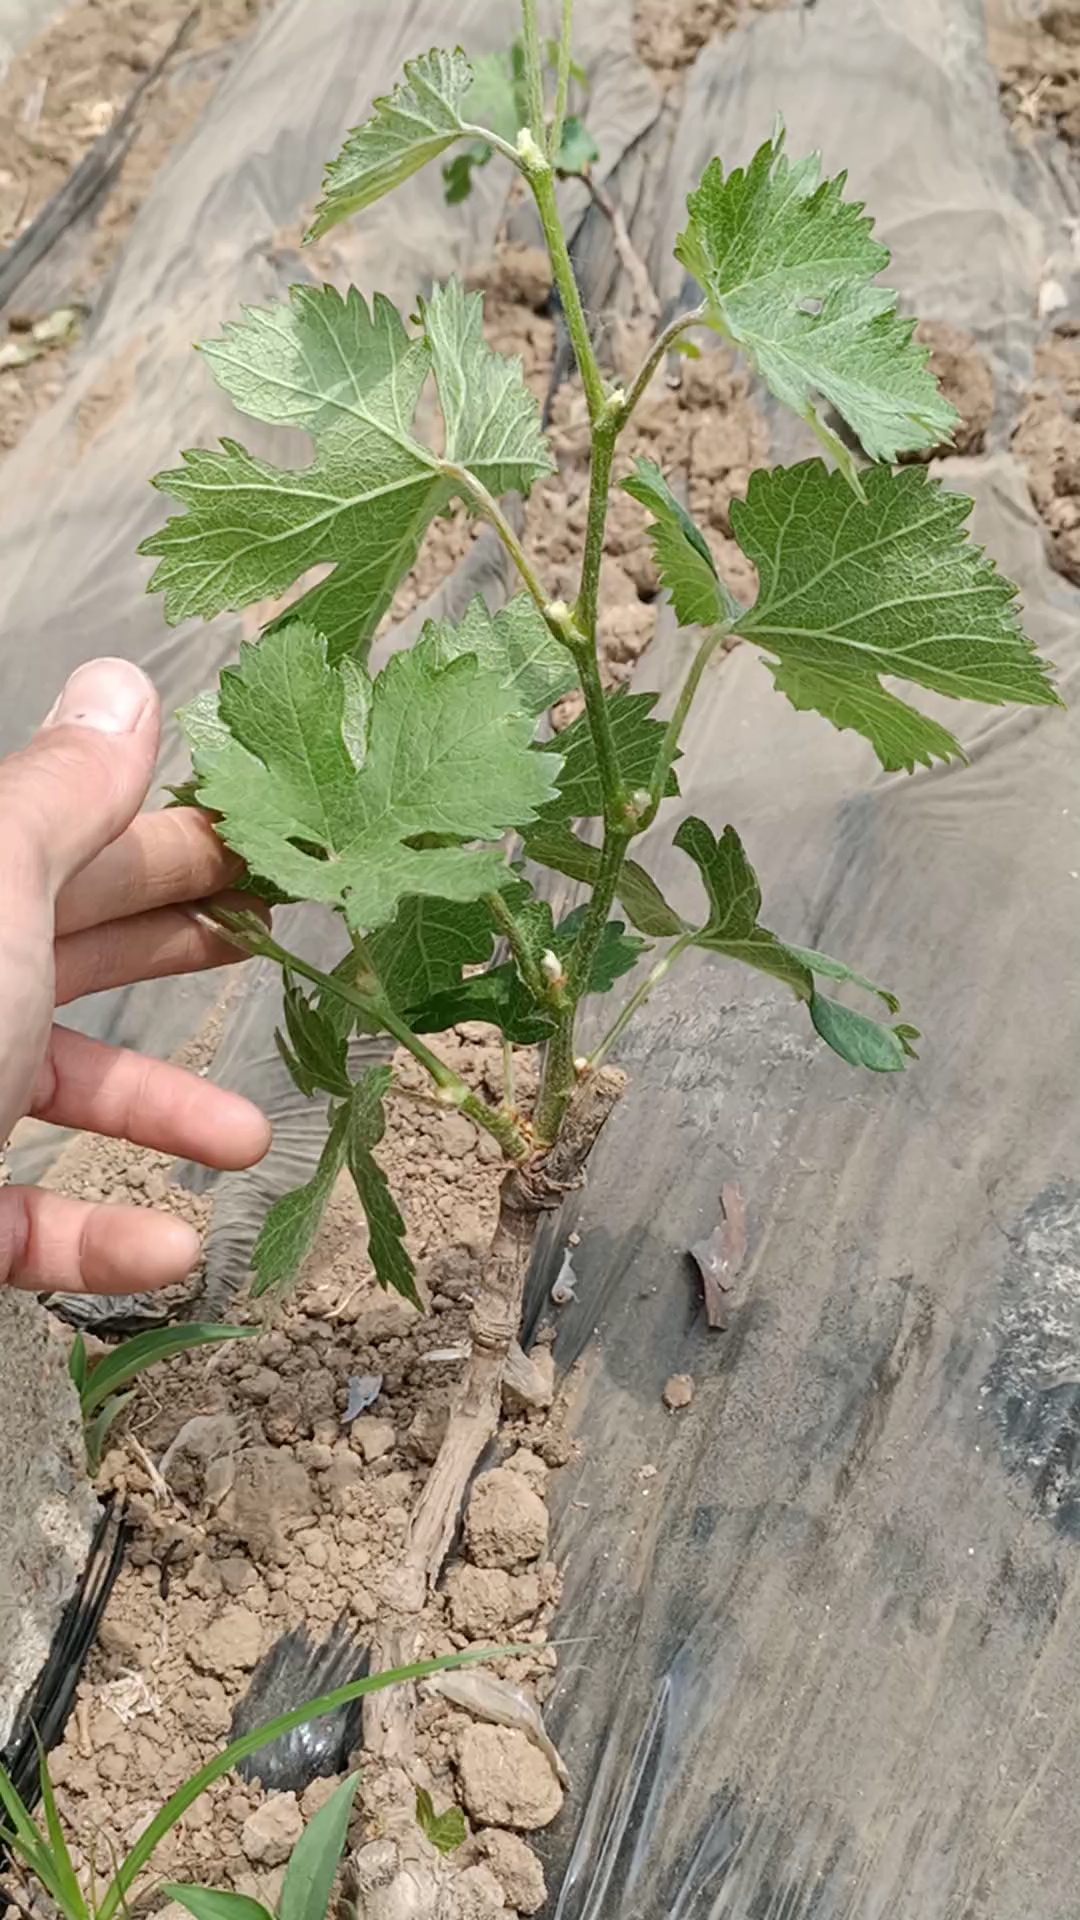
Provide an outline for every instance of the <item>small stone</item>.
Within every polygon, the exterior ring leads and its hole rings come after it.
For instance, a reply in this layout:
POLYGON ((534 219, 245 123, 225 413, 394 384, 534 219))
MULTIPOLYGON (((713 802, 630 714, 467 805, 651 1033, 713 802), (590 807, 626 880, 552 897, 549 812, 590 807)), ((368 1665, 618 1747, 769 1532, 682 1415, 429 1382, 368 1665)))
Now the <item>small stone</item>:
POLYGON ((464 1803, 471 1817, 483 1824, 531 1831, 545 1827, 555 1819, 563 1803, 563 1790, 545 1754, 521 1730, 475 1723, 464 1730, 459 1750, 458 1765, 464 1803))
POLYGON ((475 1565, 484 1568, 501 1568, 511 1571, 518 1566, 542 1557, 547 1547, 549 1520, 546 1505, 534 1488, 519 1472, 504 1467, 493 1469, 477 1478, 467 1512, 465 1529, 468 1548, 475 1565))
POLYGON ((548 1895, 541 1862, 529 1846, 514 1833, 492 1828, 479 1836, 479 1845, 493 1874, 501 1887, 506 1904, 521 1915, 533 1915, 543 1906, 548 1895))
POLYGON ((262 1648, 262 1630, 260 1621, 248 1608, 233 1604, 209 1625, 200 1640, 194 1640, 189 1655, 199 1671, 213 1675, 220 1675, 249 1670, 257 1664, 262 1648))
POLYGON ((371 1464, 393 1451, 396 1444, 396 1432, 391 1422, 363 1415, 354 1422, 351 1431, 351 1441, 362 1453, 366 1463, 371 1464))
POLYGON ((221 1559, 216 1564, 217 1575, 225 1590, 231 1594, 240 1594, 255 1580, 255 1571, 250 1561, 240 1554, 221 1559))
POLYGON ((425 1404, 419 1408, 411 1423, 406 1436, 407 1451, 416 1459, 429 1464, 435 1461, 447 1428, 449 1416, 448 1406, 444 1403, 440 1405, 425 1404))
POLYGON ((692 1403, 695 1393, 695 1385, 691 1376, 684 1374, 678 1374, 670 1377, 665 1384, 662 1396, 664 1404, 671 1411, 684 1409, 692 1403))
POLYGON ((241 1846, 246 1857, 254 1865, 272 1867, 280 1865, 287 1860, 304 1827, 303 1817, 295 1793, 288 1792, 271 1795, 245 1819, 241 1831, 241 1846))

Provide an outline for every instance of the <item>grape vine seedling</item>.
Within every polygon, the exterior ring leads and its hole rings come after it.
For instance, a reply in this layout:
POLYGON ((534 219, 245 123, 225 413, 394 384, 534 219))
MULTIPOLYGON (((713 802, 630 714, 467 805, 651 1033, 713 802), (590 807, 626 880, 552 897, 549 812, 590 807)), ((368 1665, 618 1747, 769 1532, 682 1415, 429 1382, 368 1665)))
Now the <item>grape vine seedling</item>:
POLYGON ((469 1366, 443 1448, 412 1521, 410 1562, 436 1576, 469 1475, 496 1421, 502 1364, 517 1330, 524 1263, 537 1211, 558 1203, 606 1112, 602 1060, 637 1006, 690 947, 755 968, 802 1002, 819 1037, 855 1068, 903 1069, 918 1037, 890 994, 840 962, 782 939, 761 920, 761 890, 736 826, 684 816, 673 842, 701 877, 701 909, 684 921, 631 852, 677 792, 680 733, 708 660, 726 638, 754 646, 786 699, 866 738, 889 771, 963 758, 954 735, 893 690, 895 680, 963 700, 1052 706, 1059 696, 1019 622, 1015 590, 966 534, 970 502, 901 457, 947 444, 956 420, 891 293, 876 280, 889 259, 863 211, 812 157, 790 161, 779 127, 743 169, 712 160, 692 196, 675 253, 700 288, 700 303, 665 326, 625 390, 604 378, 556 206, 572 83, 570 0, 565 0, 550 100, 534 0, 523 0, 521 54, 490 124, 491 72, 454 49, 419 56, 329 165, 310 233, 321 236, 445 154, 451 188, 489 155, 507 161, 533 193, 588 409, 592 470, 578 592, 571 605, 548 594, 499 501, 553 473, 555 463, 519 363, 485 345, 481 298, 451 281, 426 292, 410 321, 383 296, 297 285, 284 305, 245 312, 202 350, 212 375, 244 414, 308 434, 309 464, 279 468, 232 440, 191 452, 155 483, 185 508, 144 543, 170 623, 280 597, 310 568, 324 572, 182 715, 195 770, 187 795, 209 810, 266 898, 321 902, 341 919, 342 958, 326 973, 279 945, 255 916, 219 916, 241 948, 276 959, 284 976, 282 1055, 299 1089, 329 1099, 328 1135, 314 1178, 271 1208, 253 1255, 258 1290, 284 1283, 308 1251, 337 1173, 349 1168, 369 1222, 371 1259, 380 1283, 417 1298, 401 1216, 377 1158, 392 1067, 349 1074, 352 1032, 384 1033, 426 1070, 435 1102, 464 1113, 498 1142, 508 1165, 469 1366), (601 559, 616 443, 669 351, 693 329, 710 328, 742 353, 766 387, 811 427, 827 457, 754 473, 730 521, 760 584, 752 605, 740 605, 721 576, 707 541, 658 467, 643 459, 623 485, 647 509, 659 578, 688 637, 685 684, 666 720, 643 693, 604 690, 596 641, 601 559), (435 517, 455 501, 492 526, 517 567, 522 590, 494 615, 477 599, 458 624, 432 623, 372 679, 366 665, 373 635, 435 517), (440 1057, 434 1035, 474 1018, 494 1024, 510 1043, 543 1043, 542 1079, 533 1112, 477 1094, 440 1057), (663 945, 589 1060, 574 1039, 580 1004, 636 969, 648 942, 663 945), (581 884, 585 904, 560 922, 527 875, 546 868, 581 884), (555 740, 537 740, 539 717, 576 687, 585 709, 555 740), (429 380, 442 409, 438 451, 421 437, 414 417, 429 380), (829 993, 837 982, 884 1004, 884 1020, 829 993))

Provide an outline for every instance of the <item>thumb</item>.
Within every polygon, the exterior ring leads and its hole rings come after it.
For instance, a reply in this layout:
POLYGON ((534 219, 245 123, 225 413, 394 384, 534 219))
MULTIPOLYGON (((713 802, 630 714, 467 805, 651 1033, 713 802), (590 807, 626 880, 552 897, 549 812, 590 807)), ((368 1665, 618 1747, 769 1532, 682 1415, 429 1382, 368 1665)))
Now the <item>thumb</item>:
POLYGON ((128 826, 146 797, 160 740, 159 704, 153 685, 135 664, 119 658, 97 659, 77 668, 29 746, 0 763, 0 817, 13 844, 20 844, 21 857, 43 877, 51 895, 128 826))

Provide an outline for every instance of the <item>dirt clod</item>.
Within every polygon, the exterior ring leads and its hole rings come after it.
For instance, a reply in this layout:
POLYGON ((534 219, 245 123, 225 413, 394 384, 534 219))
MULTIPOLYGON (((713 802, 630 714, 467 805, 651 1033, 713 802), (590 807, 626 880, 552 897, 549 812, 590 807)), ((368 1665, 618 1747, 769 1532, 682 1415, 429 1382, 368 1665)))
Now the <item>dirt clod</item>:
POLYGON ((695 1394, 695 1385, 692 1377, 686 1374, 678 1374, 670 1377, 665 1384, 662 1396, 664 1404, 669 1410, 679 1410, 687 1408, 692 1402, 695 1394))
POLYGON ((244 1820, 241 1832, 241 1845, 246 1858, 254 1865, 272 1867, 285 1863, 304 1828, 304 1818, 295 1794, 286 1792, 271 1795, 244 1820))
POLYGON ((224 1675, 253 1668, 258 1662, 262 1649, 262 1629, 259 1619, 245 1606, 231 1605, 208 1627, 202 1637, 191 1646, 191 1658, 200 1671, 212 1675, 224 1675))
POLYGON ((521 1915, 533 1915, 544 1905, 547 1893, 542 1864, 530 1847, 515 1833, 500 1829, 489 1829, 478 1837, 478 1849, 486 1860, 501 1888, 507 1905, 521 1915))
POLYGON ((549 1523, 547 1508, 543 1500, 522 1475, 507 1467, 493 1469, 477 1478, 466 1515, 466 1542, 471 1558, 478 1567, 510 1570, 542 1558, 547 1546, 549 1523))
POLYGON ((459 1779, 466 1808, 474 1819, 486 1825, 529 1831, 544 1828, 556 1818, 563 1801, 563 1790, 548 1760, 526 1734, 516 1729, 481 1724, 467 1727, 461 1738, 458 1756, 459 1779))

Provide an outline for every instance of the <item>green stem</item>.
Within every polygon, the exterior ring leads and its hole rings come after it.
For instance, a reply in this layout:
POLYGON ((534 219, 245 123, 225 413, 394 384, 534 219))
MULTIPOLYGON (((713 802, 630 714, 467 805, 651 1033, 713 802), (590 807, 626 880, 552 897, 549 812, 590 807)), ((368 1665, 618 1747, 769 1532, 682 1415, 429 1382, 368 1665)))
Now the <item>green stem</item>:
POLYGON ((590 731, 593 738, 605 801, 604 816, 607 830, 623 831, 632 819, 632 803, 624 782, 616 751, 608 704, 600 676, 599 664, 594 649, 590 646, 582 645, 574 648, 590 731))
POLYGON ((505 1648, 465 1651, 399 1669, 376 1673, 313 1699, 234 1741, 196 1772, 165 1802, 125 1858, 108 1887, 97 1910, 97 1920, 112 1920, 118 1908, 125 1904, 128 1892, 166 1834, 173 1828, 196 1799, 241 1760, 260 1751, 266 1744, 311 1720, 323 1717, 366 1695, 392 1685, 413 1681, 476 1660, 525 1649, 505 1648))
POLYGON ((648 805, 639 812, 636 832, 644 831, 654 818, 663 797, 668 775, 676 757, 681 732, 707 664, 718 646, 730 631, 726 625, 717 625, 706 633, 698 648, 672 714, 667 724, 650 781, 648 805))
POLYGON ((560 33, 555 106, 548 149, 549 157, 553 166, 557 166, 560 150, 568 100, 571 54, 573 0, 562 0, 561 28, 560 33))
POLYGON ((593 961, 617 890, 619 878, 631 834, 625 829, 607 830, 596 880, 581 929, 568 960, 566 994, 570 1006, 560 1016, 546 1050, 541 1088, 534 1120, 534 1131, 539 1141, 546 1144, 557 1138, 576 1080, 574 1044, 576 1008, 587 989, 593 961))
POLYGON ((602 1062, 637 1012, 667 973, 673 963, 692 942, 695 936, 693 931, 681 936, 654 965, 623 1007, 615 1021, 588 1058, 587 1071, 594 1071, 602 1062))
POLYGON ((554 171, 544 154, 538 156, 524 156, 524 170, 533 190, 557 289, 584 387, 590 420, 595 425, 602 415, 606 402, 606 392, 591 338, 557 206, 554 171))
POLYGON ((536 0, 522 0, 523 31, 526 83, 531 132, 539 148, 543 151, 545 138, 543 91, 543 66, 536 0))
POLYGON ((611 403, 605 403, 604 411, 593 427, 590 466, 590 488, 580 586, 575 612, 575 624, 591 648, 595 649, 599 588, 613 459, 618 429, 618 417, 611 403))
POLYGON ((380 992, 368 996, 335 975, 328 974, 278 944, 253 915, 235 914, 225 909, 208 907, 196 911, 196 917, 209 923, 246 954, 267 957, 363 1013, 367 1021, 383 1029, 422 1064, 445 1097, 444 1104, 456 1107, 495 1138, 511 1159, 519 1160, 527 1157, 529 1143, 509 1113, 487 1107, 456 1072, 444 1063, 392 1008, 380 992))
POLYGON ((620 415, 620 427, 626 424, 651 382, 661 362, 681 334, 704 319, 706 307, 704 302, 698 308, 677 315, 659 334, 628 391, 620 415))

